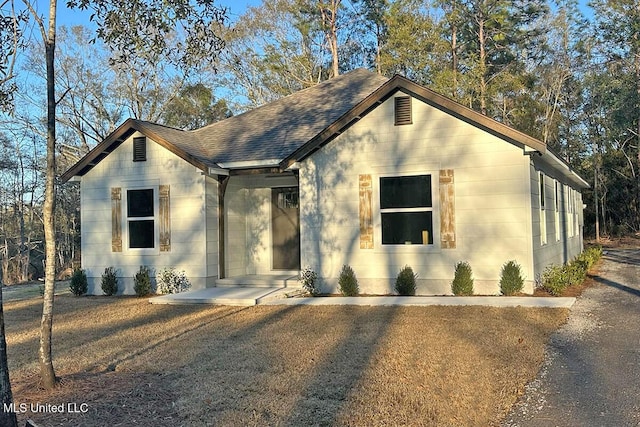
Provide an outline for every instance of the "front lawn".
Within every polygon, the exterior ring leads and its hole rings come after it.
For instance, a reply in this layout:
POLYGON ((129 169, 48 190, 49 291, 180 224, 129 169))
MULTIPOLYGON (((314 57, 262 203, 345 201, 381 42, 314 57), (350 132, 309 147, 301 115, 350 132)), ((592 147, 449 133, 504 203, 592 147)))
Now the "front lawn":
POLYGON ((373 425, 497 425, 540 367, 547 337, 567 319, 567 309, 460 307, 257 306, 249 307, 149 305, 145 299, 125 297, 75 297, 64 295, 56 297, 54 324, 54 363, 62 384, 52 392, 39 390, 36 364, 41 303, 39 298, 4 303, 14 398, 17 405, 48 404, 65 410, 61 413, 19 413, 21 426, 28 417, 47 426, 156 426, 373 425))

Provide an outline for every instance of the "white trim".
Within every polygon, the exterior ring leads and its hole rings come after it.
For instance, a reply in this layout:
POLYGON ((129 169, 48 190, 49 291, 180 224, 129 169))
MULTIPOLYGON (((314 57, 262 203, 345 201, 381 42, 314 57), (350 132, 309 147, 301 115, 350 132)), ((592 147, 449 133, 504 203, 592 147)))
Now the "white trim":
POLYGON ((159 230, 159 185, 145 185, 141 184, 127 187, 122 187, 122 198, 123 202, 121 207, 122 211, 122 229, 121 231, 123 247, 123 253, 129 255, 159 255, 160 251, 159 230), (136 217, 137 220, 153 219, 154 223, 154 248, 129 248, 129 218, 127 214, 128 198, 128 190, 147 190, 149 189, 153 190, 153 194, 154 212, 153 217, 136 217))
POLYGON ((417 169, 412 167, 401 172, 392 171, 388 168, 380 168, 385 171, 376 174, 372 174, 372 207, 374 234, 374 252, 379 253, 396 253, 407 252, 411 253, 436 252, 440 252, 440 232, 439 225, 440 227, 439 215, 440 211, 439 186, 439 169, 433 170, 429 168, 425 168, 417 169), (424 175, 430 176, 431 182, 431 207, 403 208, 388 208, 382 209, 380 206, 380 178, 391 177, 418 176, 424 175), (432 244, 382 244, 382 213, 394 213, 395 212, 432 212, 432 244))
POLYGON ((220 167, 225 169, 242 168, 260 167, 279 166, 281 159, 266 159, 264 160, 258 160, 240 161, 224 163, 218 163, 220 167))
POLYGON ((217 168, 213 167, 208 167, 208 169, 207 173, 210 175, 220 175, 229 176, 229 174, 230 174, 228 169, 217 168))

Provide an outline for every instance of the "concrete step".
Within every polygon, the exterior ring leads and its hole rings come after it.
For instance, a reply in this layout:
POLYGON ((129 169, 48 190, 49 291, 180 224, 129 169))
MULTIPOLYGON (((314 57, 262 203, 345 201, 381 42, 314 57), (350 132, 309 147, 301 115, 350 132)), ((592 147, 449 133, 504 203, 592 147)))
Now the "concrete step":
POLYGON ((237 286, 246 287, 259 287, 282 288, 286 288, 291 287, 296 288, 300 288, 300 284, 297 275, 246 275, 244 276, 233 277, 216 280, 216 287, 233 287, 237 286))

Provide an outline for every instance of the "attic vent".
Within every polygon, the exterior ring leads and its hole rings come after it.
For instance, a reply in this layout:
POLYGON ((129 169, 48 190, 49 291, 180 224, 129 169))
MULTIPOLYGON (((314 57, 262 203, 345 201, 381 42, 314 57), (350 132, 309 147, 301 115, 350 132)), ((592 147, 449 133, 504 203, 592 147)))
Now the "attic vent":
POLYGON ((133 139, 133 161, 135 162, 146 161, 146 137, 137 137, 133 139))
POLYGON ((408 96, 404 97, 395 97, 395 125, 405 125, 412 124, 411 97, 408 96))

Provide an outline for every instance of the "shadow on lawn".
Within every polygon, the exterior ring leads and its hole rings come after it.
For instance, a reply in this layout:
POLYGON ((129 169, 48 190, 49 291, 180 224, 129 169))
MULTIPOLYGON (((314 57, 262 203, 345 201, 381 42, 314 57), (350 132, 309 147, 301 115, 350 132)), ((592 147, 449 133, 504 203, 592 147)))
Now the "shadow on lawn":
MULTIPOLYGON (((376 308, 345 306, 323 309, 300 306, 258 307, 251 308, 257 318, 225 335, 212 330, 208 342, 192 355, 193 372, 185 372, 182 387, 189 387, 189 378, 207 375, 207 383, 198 384, 203 389, 191 394, 188 404, 192 407, 187 416, 187 423, 207 422, 217 425, 306 425, 313 424, 334 425, 351 401, 350 397, 363 377, 378 346, 392 324, 397 308, 376 308), (193 403, 201 399, 202 404, 193 403)), ((219 331, 225 325, 215 325, 219 331)))

